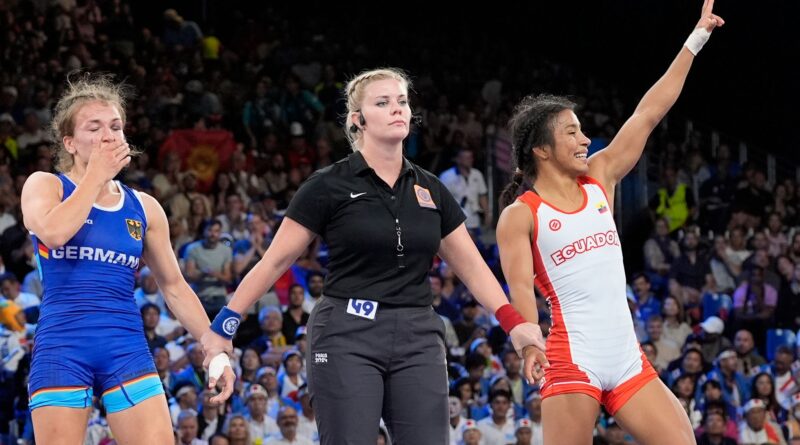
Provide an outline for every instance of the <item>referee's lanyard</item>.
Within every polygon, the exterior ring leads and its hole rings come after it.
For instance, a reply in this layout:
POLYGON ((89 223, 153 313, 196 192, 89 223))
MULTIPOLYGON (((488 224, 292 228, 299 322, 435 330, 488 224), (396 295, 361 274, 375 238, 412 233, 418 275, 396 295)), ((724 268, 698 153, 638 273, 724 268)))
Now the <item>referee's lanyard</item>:
MULTIPOLYGON (((398 191, 398 195, 395 195, 393 190, 392 192, 396 202, 394 207, 388 204, 384 196, 384 192, 378 183, 377 184, 373 176, 375 174, 374 171, 368 176, 379 195, 380 201, 389 212, 394 220, 397 239, 396 248, 395 246, 398 269, 404 269, 406 266, 404 254, 404 247, 402 243, 402 230, 399 219, 400 212, 402 205, 402 196, 398 196, 402 191, 402 184, 398 191)), ((406 173, 403 172, 398 178, 398 182, 402 180, 402 176, 406 173)))

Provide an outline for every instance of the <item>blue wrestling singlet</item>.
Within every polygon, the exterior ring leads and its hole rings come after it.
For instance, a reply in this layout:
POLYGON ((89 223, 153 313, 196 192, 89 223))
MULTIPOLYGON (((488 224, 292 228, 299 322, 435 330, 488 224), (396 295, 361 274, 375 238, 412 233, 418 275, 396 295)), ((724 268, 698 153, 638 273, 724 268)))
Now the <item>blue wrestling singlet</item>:
MULTIPOLYGON (((121 411, 155 395, 163 394, 163 388, 145 339, 142 319, 133 297, 135 273, 139 267, 147 221, 141 199, 135 191, 116 182, 121 194, 119 203, 112 207, 93 206, 85 223, 70 241, 56 249, 49 249, 32 233, 35 255, 44 290, 32 358, 29 387, 31 409, 46 406, 82 408, 91 406, 94 393, 101 397, 108 413, 121 411)), ((74 192, 76 185, 61 173, 64 201, 74 192)))

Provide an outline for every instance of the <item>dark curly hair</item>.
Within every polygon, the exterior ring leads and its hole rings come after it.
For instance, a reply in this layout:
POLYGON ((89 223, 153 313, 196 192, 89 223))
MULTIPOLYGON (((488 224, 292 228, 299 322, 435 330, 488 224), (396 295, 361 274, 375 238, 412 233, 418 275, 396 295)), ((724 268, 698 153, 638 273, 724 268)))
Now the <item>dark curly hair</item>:
POLYGON ((574 110, 577 104, 565 97, 546 94, 541 94, 536 96, 527 96, 520 101, 515 108, 509 123, 512 141, 512 157, 517 168, 510 183, 503 190, 500 197, 501 205, 505 207, 513 202, 516 198, 520 187, 526 179, 531 181, 536 178, 537 166, 532 154, 532 148, 547 145, 554 146, 553 121, 556 115, 565 109, 574 110))

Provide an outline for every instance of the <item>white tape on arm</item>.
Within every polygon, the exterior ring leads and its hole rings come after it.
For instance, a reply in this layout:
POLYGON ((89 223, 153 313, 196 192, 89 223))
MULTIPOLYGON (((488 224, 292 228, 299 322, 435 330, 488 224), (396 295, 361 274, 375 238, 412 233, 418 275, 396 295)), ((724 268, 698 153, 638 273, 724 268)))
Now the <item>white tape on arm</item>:
POLYGON ((684 45, 693 55, 697 56, 697 55, 708 40, 711 34, 707 29, 703 27, 699 27, 694 29, 694 30, 687 39, 684 45))
POLYGON ((209 364, 209 377, 218 380, 222 375, 226 366, 231 368, 231 364, 228 355, 224 353, 221 353, 212 358, 209 364))

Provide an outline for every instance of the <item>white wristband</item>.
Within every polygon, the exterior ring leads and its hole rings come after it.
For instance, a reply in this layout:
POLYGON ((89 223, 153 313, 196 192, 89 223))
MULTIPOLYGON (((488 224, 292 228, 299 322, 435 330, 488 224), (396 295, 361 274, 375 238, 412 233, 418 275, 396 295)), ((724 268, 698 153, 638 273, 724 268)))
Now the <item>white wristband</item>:
POLYGON ((711 34, 707 29, 703 27, 698 27, 700 28, 695 28, 686 41, 684 45, 695 56, 698 54, 704 45, 708 40, 711 34))
POLYGON ((232 367, 228 356, 226 353, 221 353, 212 358, 209 364, 209 378, 213 378, 218 380, 222 376, 225 367, 232 367))

